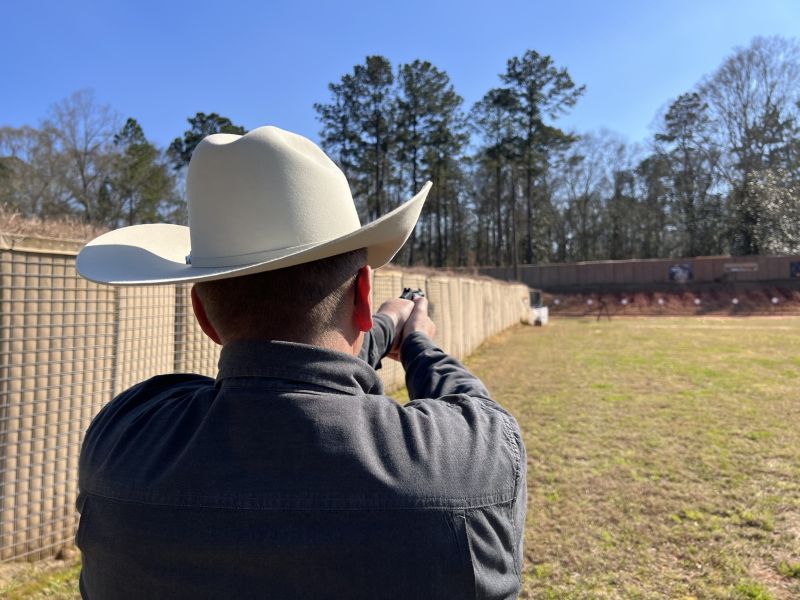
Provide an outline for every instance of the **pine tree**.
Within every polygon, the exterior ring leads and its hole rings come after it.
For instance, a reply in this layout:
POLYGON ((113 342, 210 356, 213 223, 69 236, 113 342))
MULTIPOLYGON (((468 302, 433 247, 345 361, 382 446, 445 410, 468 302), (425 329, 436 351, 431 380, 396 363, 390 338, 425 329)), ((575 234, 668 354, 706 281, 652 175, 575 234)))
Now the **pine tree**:
MULTIPOLYGON (((416 193, 425 179, 433 179, 436 184, 432 193, 431 201, 426 204, 421 220, 421 228, 427 233, 423 238, 423 247, 429 264, 441 265, 466 261, 466 253, 462 242, 467 236, 465 219, 461 213, 459 200, 463 175, 460 158, 469 138, 461 108, 463 100, 456 92, 447 74, 426 61, 418 61, 398 67, 398 81, 394 156, 397 163, 401 188, 407 189, 409 194, 416 193)), ((409 265, 415 262, 415 239, 409 243, 409 265)))
POLYGON ((167 165, 157 148, 148 142, 141 127, 135 119, 129 118, 120 132, 114 136, 114 144, 118 153, 115 160, 114 169, 109 181, 111 189, 116 197, 115 210, 112 219, 119 225, 130 225, 141 223, 158 221, 176 200, 174 176, 170 173, 167 165))
POLYGON ((501 75, 501 79, 515 99, 513 116, 516 132, 516 138, 520 144, 520 160, 524 176, 524 199, 526 215, 525 240, 525 262, 530 263, 545 259, 549 252, 549 244, 545 234, 548 197, 536 193, 535 182, 543 183, 553 152, 563 150, 575 141, 574 137, 546 123, 546 119, 554 120, 574 105, 585 90, 585 86, 576 87, 566 69, 558 69, 550 56, 543 56, 529 49, 522 57, 514 57, 508 60, 506 72, 501 75))
POLYGON ((332 96, 332 103, 316 103, 314 107, 322 124, 321 143, 326 152, 339 159, 340 166, 347 176, 364 217, 372 221, 388 210, 388 186, 392 178, 392 165, 389 157, 394 133, 394 77, 389 61, 381 56, 368 56, 363 64, 354 66, 352 74, 345 74, 339 82, 328 86, 332 96))
POLYGON ((189 165, 192 153, 201 140, 209 135, 223 133, 242 135, 246 133, 246 128, 233 124, 229 118, 213 113, 207 114, 199 112, 187 119, 191 129, 184 131, 183 137, 175 138, 168 148, 167 153, 176 171, 180 171, 189 165))
POLYGON ((472 108, 470 118, 473 128, 481 136, 483 144, 479 147, 476 157, 478 169, 476 175, 479 180, 483 180, 482 189, 482 202, 487 205, 484 214, 493 216, 485 222, 487 227, 491 226, 491 231, 485 235, 492 240, 492 255, 494 264, 498 266, 511 263, 516 267, 519 263, 515 252, 509 250, 516 247, 516 187, 514 183, 514 164, 517 157, 518 144, 515 138, 513 116, 517 110, 515 98, 508 89, 495 88, 490 90, 472 108))
POLYGON ((717 253, 721 250, 719 246, 722 218, 719 197, 712 192, 717 182, 717 169, 720 153, 711 137, 711 123, 707 104, 697 92, 683 94, 671 104, 665 115, 661 131, 655 135, 657 151, 664 159, 662 164, 669 169, 668 188, 670 192, 673 221, 679 232, 681 245, 678 253, 683 256, 697 256, 717 253))

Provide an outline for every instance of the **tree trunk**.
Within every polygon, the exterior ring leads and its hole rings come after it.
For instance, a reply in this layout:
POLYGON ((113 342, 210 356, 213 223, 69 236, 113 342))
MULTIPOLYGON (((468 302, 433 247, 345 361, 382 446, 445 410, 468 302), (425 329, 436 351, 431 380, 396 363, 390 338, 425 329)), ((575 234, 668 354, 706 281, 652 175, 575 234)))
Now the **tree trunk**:
POLYGON ((502 188, 501 167, 499 162, 496 167, 495 178, 495 204, 496 210, 495 261, 495 265, 499 267, 502 263, 502 188))
POLYGON ((513 266, 515 279, 519 281, 519 264, 518 241, 516 209, 516 181, 515 183, 512 173, 511 184, 510 205, 511 233, 512 247, 511 258, 513 266))
POLYGON ((532 188, 533 172, 531 150, 531 132, 529 128, 529 133, 526 163, 526 253, 525 257, 528 264, 533 264, 533 193, 532 188))

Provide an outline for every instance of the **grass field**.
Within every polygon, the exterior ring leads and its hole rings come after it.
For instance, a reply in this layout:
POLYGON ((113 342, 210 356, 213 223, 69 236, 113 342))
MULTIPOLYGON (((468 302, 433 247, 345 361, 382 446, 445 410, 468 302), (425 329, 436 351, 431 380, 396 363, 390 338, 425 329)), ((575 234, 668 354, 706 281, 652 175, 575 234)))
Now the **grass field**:
POLYGON ((468 362, 500 400, 516 415, 524 431, 529 463, 529 504, 523 598, 800 598, 800 318, 692 319, 554 320, 547 327, 517 329, 488 342, 468 362))
MULTIPOLYGON (((467 362, 486 382, 493 394, 518 417, 524 432, 529 462, 529 505, 522 598, 662 598, 779 599, 800 598, 800 318, 711 319, 713 318, 636 318, 607 321, 560 319, 543 328, 519 327, 487 342, 467 362)), ((73 563, 50 574, 15 578, 0 594, 4 598, 77 598, 73 563)))

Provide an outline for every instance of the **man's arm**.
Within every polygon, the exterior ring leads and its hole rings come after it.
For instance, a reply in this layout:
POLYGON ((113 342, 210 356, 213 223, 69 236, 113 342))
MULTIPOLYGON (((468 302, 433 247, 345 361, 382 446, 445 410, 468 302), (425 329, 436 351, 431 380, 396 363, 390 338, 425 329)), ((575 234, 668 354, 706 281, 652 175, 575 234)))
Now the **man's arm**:
POLYGON ((422 398, 439 398, 446 395, 463 394, 492 402, 488 391, 482 382, 464 367, 458 360, 444 352, 433 343, 429 336, 422 332, 414 332, 404 338, 401 349, 402 362, 406 376, 406 384, 411 400, 422 398))
MULTIPOLYGON (((466 517, 476 522, 471 534, 476 544, 510 549, 518 578, 522 567, 524 529, 527 501, 527 458, 521 431, 514 417, 492 399, 483 383, 457 360, 444 352, 432 342, 436 327, 428 316, 428 303, 426 298, 414 298, 415 308, 401 331, 400 354, 406 374, 406 384, 412 401, 404 407, 424 412, 429 418, 432 413, 449 417, 440 421, 451 428, 459 426, 458 418, 472 432, 473 440, 478 446, 470 449, 479 464, 494 464, 490 458, 505 449, 509 458, 514 485, 514 497, 509 511, 503 513, 503 518, 495 524, 495 530, 492 534, 502 540, 499 544, 484 537, 479 533, 481 522, 475 513, 466 517), (450 404, 455 410, 434 413, 430 408, 443 402, 450 404), (501 429, 490 426, 499 420, 503 425, 501 429), (454 422, 451 417, 459 414, 454 422)), ((488 560, 483 567, 486 572, 491 571, 493 567, 488 560)), ((475 556, 476 563, 483 562, 482 558, 475 556)))
MULTIPOLYGON (((510 510, 496 511, 492 534, 487 535, 486 521, 482 519, 480 511, 468 511, 466 520, 471 523, 470 538, 476 546, 495 547, 495 552, 502 552, 501 548, 508 549, 518 581, 522 569, 523 543, 527 505, 527 459, 519 425, 512 415, 491 398, 483 382, 467 370, 460 362, 437 347, 432 340, 437 328, 428 316, 428 301, 424 298, 414 298, 415 308, 401 331, 400 354, 406 374, 406 385, 411 401, 404 408, 421 412, 429 419, 436 415, 439 419, 440 426, 450 431, 457 429, 471 438, 471 456, 475 457, 476 466, 492 464, 496 469, 503 469, 504 461, 498 459, 499 455, 508 457, 509 476, 513 478, 514 492, 510 510), (450 406, 446 411, 439 410, 443 402, 450 406), (498 428, 495 424, 499 422, 503 425, 498 428)), ((490 573, 496 566, 496 555, 473 555, 477 569, 490 573)))
POLYGON ((373 318, 373 328, 365 334, 362 347, 358 356, 376 370, 381 367, 381 359, 386 356, 397 359, 399 347, 400 333, 411 313, 414 308, 414 304, 411 300, 393 299, 383 303, 373 318))
POLYGON ((373 327, 370 331, 365 333, 362 347, 359 353, 358 357, 367 363, 376 370, 381 367, 381 359, 388 354, 395 335, 395 327, 390 317, 384 314, 377 314, 373 315, 373 327))
POLYGON ((496 404, 490 398, 489 392, 480 380, 466 369, 458 360, 447 354, 435 345, 432 340, 436 330, 435 325, 428 315, 428 299, 418 296, 414 301, 414 309, 404 324, 399 342, 401 359, 406 375, 406 385, 411 399, 424 398, 439 398, 443 396, 455 394, 464 394, 496 404))

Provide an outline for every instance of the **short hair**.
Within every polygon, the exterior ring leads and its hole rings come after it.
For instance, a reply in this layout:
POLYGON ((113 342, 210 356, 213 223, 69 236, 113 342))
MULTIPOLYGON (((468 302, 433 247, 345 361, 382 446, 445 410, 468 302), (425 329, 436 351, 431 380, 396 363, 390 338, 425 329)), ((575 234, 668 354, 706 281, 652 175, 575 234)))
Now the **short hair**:
POLYGON ((366 264, 367 250, 363 248, 327 258, 282 269, 243 276, 197 283, 195 287, 210 322, 222 337, 258 337, 263 339, 304 340, 312 339, 335 328, 346 299, 354 300, 354 285, 356 273, 366 264))

